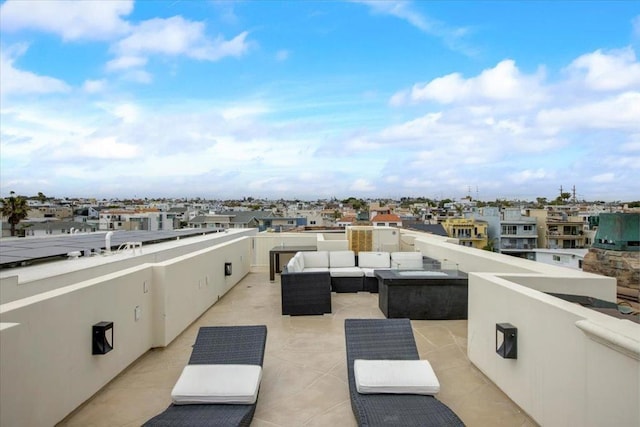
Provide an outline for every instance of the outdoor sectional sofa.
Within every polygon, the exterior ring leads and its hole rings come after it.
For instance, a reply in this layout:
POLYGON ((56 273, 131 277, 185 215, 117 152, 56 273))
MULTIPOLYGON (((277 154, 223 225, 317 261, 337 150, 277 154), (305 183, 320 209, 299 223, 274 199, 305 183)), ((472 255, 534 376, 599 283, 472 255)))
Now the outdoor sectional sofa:
POLYGON ((419 252, 359 252, 357 259, 354 251, 347 250, 343 251, 303 251, 296 253, 283 270, 281 274, 282 306, 282 315, 322 314, 331 312, 331 292, 354 292, 365 291, 378 293, 378 282, 374 274, 374 270, 396 268, 421 270, 423 263, 423 255, 419 252))

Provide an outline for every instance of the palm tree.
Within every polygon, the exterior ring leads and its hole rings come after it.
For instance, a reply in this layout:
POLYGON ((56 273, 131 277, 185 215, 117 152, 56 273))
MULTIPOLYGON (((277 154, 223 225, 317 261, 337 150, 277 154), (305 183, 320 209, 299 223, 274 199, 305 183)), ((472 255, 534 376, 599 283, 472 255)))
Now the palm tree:
POLYGON ((15 191, 10 191, 10 197, 3 198, 1 212, 3 217, 6 217, 11 227, 11 236, 16 236, 16 227, 22 219, 27 218, 29 209, 26 198, 21 196, 15 196, 15 191))

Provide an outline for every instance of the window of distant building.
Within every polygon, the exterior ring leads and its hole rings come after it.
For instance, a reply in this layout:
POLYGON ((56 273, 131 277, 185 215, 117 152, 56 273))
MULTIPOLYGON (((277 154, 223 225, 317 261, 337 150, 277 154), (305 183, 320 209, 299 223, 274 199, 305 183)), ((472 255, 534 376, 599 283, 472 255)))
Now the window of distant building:
POLYGON ((561 257, 558 255, 553 255, 553 261, 555 261, 560 262, 561 261, 561 257))
POLYGON ((533 226, 531 225, 524 225, 523 228, 524 231, 533 231, 533 226))
POLYGON ((502 234, 507 235, 516 235, 517 233, 517 226, 513 225, 506 225, 502 226, 502 234))

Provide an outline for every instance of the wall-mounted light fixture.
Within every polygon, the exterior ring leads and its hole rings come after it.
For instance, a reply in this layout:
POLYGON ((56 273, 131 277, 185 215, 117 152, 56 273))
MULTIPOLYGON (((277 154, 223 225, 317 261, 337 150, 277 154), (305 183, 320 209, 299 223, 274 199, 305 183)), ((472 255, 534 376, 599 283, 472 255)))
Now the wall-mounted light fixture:
POLYGON ((232 263, 230 262, 225 262, 224 267, 224 272, 225 276, 231 276, 232 274, 232 263))
POLYGON ((114 328, 113 322, 103 321, 93 325, 92 330, 92 355, 98 355, 105 354, 112 350, 113 350, 114 328))
POLYGON ((496 351, 501 357, 509 359, 517 359, 517 328, 509 323, 498 323, 496 326, 496 351))

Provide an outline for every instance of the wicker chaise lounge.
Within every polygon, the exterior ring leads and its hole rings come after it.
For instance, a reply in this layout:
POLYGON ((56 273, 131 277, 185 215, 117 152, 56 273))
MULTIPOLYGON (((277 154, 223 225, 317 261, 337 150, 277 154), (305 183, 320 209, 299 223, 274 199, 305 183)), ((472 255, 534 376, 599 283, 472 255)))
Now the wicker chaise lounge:
MULTIPOLYGON (((204 327, 200 328, 189 362, 190 365, 207 365, 222 364, 257 365, 262 366, 266 341, 267 329, 263 324, 254 326, 232 326, 204 327)), ((171 404, 165 411, 146 422, 143 426, 183 426, 187 427, 210 426, 250 426, 256 407, 257 402, 253 404, 193 404, 181 405, 171 404)))
POLYGON ((431 426, 435 427, 450 426, 464 426, 463 422, 451 409, 431 395, 403 394, 362 394, 357 391, 354 372, 354 363, 355 359, 380 360, 415 360, 420 358, 418 353, 409 319, 345 319, 345 332, 347 356, 348 378, 352 408, 359 426, 363 427, 378 426, 431 426))

